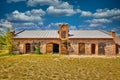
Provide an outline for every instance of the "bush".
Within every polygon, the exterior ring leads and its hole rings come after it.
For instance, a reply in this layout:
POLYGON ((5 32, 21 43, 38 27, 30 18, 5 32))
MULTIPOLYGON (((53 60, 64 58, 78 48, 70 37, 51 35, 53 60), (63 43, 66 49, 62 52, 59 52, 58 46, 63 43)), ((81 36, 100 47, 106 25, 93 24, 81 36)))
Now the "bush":
POLYGON ((35 52, 36 54, 40 54, 40 47, 36 46, 35 48, 35 52))

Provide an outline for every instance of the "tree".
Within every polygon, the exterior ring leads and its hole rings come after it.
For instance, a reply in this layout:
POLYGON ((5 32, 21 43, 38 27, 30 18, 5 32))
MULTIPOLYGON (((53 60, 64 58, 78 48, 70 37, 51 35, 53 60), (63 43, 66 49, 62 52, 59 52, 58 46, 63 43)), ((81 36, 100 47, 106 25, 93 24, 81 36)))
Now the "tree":
POLYGON ((9 54, 11 54, 13 49, 12 47, 13 47, 12 41, 12 37, 11 32, 10 30, 5 31, 7 32, 2 33, 1 37, 0 38, 0 43, 1 45, 5 45, 7 49, 9 54))

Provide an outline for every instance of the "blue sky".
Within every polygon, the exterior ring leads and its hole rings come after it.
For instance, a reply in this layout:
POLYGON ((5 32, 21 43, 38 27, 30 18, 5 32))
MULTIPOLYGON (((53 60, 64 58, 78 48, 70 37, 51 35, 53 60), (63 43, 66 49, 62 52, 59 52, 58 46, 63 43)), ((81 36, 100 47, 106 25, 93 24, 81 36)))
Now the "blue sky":
POLYGON ((69 25, 69 29, 80 30, 103 30, 108 31, 113 30, 117 32, 117 34, 120 34, 120 8, 119 3, 120 5, 120 0, 1 0, 0 3, 0 30, 3 30, 7 28, 13 28, 17 31, 24 30, 22 29, 30 30, 34 30, 39 29, 43 30, 50 29, 58 29, 58 24, 62 23, 66 23, 69 25))

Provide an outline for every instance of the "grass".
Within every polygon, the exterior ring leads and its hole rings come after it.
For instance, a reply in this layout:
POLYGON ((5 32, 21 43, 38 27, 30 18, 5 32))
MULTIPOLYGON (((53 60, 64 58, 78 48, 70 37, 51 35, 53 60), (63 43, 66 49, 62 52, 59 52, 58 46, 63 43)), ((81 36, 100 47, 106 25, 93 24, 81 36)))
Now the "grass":
POLYGON ((0 57, 7 56, 9 56, 8 51, 9 50, 0 50, 0 57))
POLYGON ((6 57, 0 57, 0 80, 120 80, 120 58, 71 58, 65 57, 61 55, 45 55, 31 54, 29 55, 17 55, 6 57))

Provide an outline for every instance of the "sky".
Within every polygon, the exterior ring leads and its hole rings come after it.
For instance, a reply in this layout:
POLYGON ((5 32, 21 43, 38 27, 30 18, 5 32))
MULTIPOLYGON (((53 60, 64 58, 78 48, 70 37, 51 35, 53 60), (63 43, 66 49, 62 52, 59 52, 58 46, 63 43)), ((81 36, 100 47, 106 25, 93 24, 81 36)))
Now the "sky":
POLYGON ((14 31, 29 30, 57 30, 59 24, 68 24, 70 30, 100 30, 109 31, 113 30, 116 31, 117 35, 120 35, 120 0, 0 0, 0 31, 3 31, 9 28, 12 29, 16 30, 14 31))

